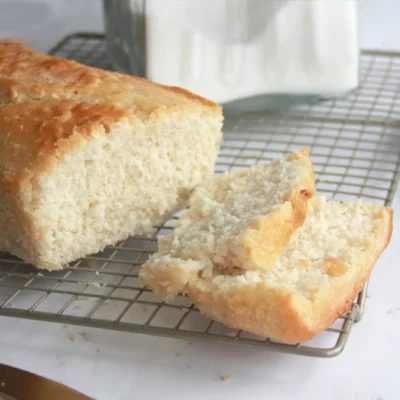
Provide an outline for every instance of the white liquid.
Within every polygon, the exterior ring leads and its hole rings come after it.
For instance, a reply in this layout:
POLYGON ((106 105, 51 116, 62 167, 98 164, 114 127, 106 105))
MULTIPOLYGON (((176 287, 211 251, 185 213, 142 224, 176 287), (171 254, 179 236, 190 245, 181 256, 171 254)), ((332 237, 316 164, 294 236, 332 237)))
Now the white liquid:
POLYGON ((312 94, 326 97, 339 96, 357 87, 359 57, 356 0, 306 0, 280 1, 280 7, 276 8, 276 1, 263 1, 263 7, 255 10, 256 14, 249 13, 241 17, 236 14, 226 23, 224 0, 212 0, 214 5, 213 13, 208 13, 210 0, 173 1, 159 0, 148 0, 146 12, 146 70, 148 78, 163 84, 180 86, 222 104, 231 101, 264 94, 312 94), (174 8, 173 3, 181 6, 174 8))

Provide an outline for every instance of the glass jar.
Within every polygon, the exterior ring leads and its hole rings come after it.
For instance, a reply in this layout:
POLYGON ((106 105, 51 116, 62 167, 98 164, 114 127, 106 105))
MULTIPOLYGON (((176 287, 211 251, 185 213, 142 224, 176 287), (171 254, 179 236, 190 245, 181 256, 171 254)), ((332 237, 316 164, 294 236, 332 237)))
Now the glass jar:
POLYGON ((182 87, 223 105, 226 113, 232 112, 236 113, 286 107, 298 104, 311 103, 324 99, 341 97, 357 88, 359 80, 359 57, 356 0, 299 0, 293 1, 281 0, 103 0, 107 41, 116 67, 120 71, 141 76, 162 84, 182 87))

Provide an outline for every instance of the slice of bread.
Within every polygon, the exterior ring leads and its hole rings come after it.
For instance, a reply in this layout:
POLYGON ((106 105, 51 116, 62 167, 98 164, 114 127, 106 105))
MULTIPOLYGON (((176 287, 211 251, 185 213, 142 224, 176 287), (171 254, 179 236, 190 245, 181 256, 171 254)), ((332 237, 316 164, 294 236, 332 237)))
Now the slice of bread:
POLYGON ((323 197, 314 200, 314 210, 308 217, 305 223, 294 235, 291 242, 284 250, 271 270, 244 271, 239 274, 222 273, 216 269, 212 276, 192 275, 181 291, 187 293, 198 308, 206 315, 229 326, 249 331, 259 335, 286 342, 295 343, 304 342, 328 327, 343 313, 348 311, 357 295, 362 289, 372 270, 376 261, 390 241, 392 230, 392 210, 383 206, 359 201, 350 202, 326 201, 323 197))
POLYGON ((201 271, 202 276, 211 276, 217 270, 226 273, 234 273, 238 270, 270 269, 298 227, 303 224, 309 210, 309 200, 315 193, 313 167, 307 150, 293 152, 287 157, 282 156, 268 164, 262 164, 240 171, 222 174, 197 186, 189 201, 189 209, 179 219, 173 233, 159 239, 159 249, 141 269, 140 278, 162 298, 169 298, 174 296, 186 286, 187 282, 201 271))
POLYGON ((0 39, 0 250, 16 255, 40 268, 59 269, 69 262, 96 252, 129 236, 150 231, 152 226, 162 223, 178 210, 184 207, 189 196, 199 182, 212 177, 222 135, 223 115, 219 106, 182 89, 162 86, 140 78, 88 67, 74 62, 34 52, 18 42, 0 39))

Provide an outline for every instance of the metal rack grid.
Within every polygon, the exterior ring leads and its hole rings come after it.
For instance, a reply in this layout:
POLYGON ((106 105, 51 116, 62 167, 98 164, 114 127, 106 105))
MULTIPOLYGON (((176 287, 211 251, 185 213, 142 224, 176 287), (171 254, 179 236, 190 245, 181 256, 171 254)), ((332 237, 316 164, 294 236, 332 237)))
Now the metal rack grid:
MULTIPOLYGON (((354 322, 361 319, 365 304, 367 288, 359 295, 350 312, 342 316, 327 330, 306 343, 291 345, 256 336, 246 332, 232 329, 203 317, 187 297, 179 296, 172 302, 161 304, 137 277, 140 266, 156 248, 156 237, 171 231, 176 221, 176 217, 154 229, 151 235, 130 238, 97 254, 75 262, 60 272, 41 272, 8 254, 0 253, 0 315, 18 317, 180 338, 259 347, 268 350, 322 357, 333 357, 343 350, 354 322)), ((344 100, 328 101, 312 106, 303 106, 287 111, 280 111, 229 118, 225 121, 224 134, 225 138, 216 166, 216 172, 245 167, 258 162, 265 162, 279 155, 304 146, 309 146, 314 163, 319 194, 340 199, 363 198, 370 201, 391 205, 400 173, 400 53, 390 52, 364 51, 361 57, 361 87, 344 100)), ((52 54, 106 69, 112 69, 103 35, 75 34, 68 37, 53 49, 52 54)))

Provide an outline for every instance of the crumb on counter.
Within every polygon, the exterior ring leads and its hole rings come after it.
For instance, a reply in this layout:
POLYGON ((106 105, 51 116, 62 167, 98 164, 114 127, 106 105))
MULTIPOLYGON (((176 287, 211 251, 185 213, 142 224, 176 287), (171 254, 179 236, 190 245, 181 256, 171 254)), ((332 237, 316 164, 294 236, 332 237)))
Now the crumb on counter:
POLYGON ((188 340, 187 343, 188 345, 192 345, 195 344, 195 341, 191 340, 188 340))
POLYGON ((189 365, 188 364, 188 369, 191 370, 193 368, 189 365))
POLYGON ((4 387, 5 386, 5 382, 3 380, 1 383, 1 387, 4 387))
POLYGON ((179 358, 183 357, 184 354, 182 353, 178 353, 177 352, 176 357, 179 358))
POLYGON ((71 342, 75 342, 76 339, 76 335, 70 334, 69 333, 68 337, 71 342))
POLYGON ((230 375, 223 375, 219 378, 224 382, 229 381, 231 377, 230 375))

